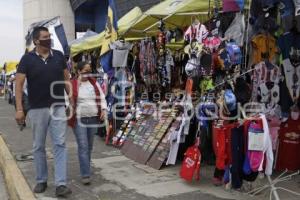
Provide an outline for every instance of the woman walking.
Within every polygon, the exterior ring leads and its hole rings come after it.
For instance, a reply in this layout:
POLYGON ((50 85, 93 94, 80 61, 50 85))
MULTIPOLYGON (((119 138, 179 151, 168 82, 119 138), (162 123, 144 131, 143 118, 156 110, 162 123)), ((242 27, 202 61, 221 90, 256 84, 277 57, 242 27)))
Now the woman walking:
POLYGON ((103 122, 106 116, 107 106, 104 94, 99 84, 95 79, 91 77, 92 67, 86 62, 80 62, 77 66, 78 79, 72 80, 72 95, 73 103, 71 111, 72 114, 68 124, 72 127, 75 134, 78 147, 78 154, 80 166, 80 172, 83 184, 88 185, 91 181, 91 168, 90 164, 91 160, 91 154, 93 147, 93 139, 95 134, 96 134, 101 121, 103 122))

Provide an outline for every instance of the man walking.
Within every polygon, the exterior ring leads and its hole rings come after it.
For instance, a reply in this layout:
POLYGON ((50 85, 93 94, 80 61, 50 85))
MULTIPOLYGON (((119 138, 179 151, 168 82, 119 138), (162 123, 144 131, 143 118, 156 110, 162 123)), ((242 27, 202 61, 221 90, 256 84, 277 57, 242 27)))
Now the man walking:
POLYGON ((37 184, 34 189, 34 193, 42 193, 46 190, 47 186, 48 173, 47 162, 45 147, 47 132, 50 134, 53 146, 55 170, 56 197, 66 197, 73 192, 66 186, 67 182, 67 151, 65 142, 67 125, 65 109, 64 89, 68 95, 70 90, 69 75, 64 57, 61 52, 51 49, 51 43, 50 34, 47 28, 43 27, 38 27, 33 30, 32 36, 34 44, 36 48, 22 57, 17 70, 16 81, 16 120, 19 125, 24 124, 25 120, 24 109, 22 104, 23 86, 26 77, 28 86, 28 94, 30 110, 28 114, 33 130, 33 148, 34 162, 36 173, 36 178, 37 184))

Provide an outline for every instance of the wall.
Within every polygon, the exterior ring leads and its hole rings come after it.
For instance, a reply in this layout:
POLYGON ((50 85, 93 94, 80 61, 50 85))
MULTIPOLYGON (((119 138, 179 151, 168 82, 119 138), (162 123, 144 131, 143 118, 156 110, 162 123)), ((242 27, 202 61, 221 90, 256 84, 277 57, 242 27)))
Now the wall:
POLYGON ((107 15, 108 5, 108 1, 99 1, 95 9, 94 17, 95 15, 95 28, 96 32, 100 33, 101 32, 105 29, 107 15))

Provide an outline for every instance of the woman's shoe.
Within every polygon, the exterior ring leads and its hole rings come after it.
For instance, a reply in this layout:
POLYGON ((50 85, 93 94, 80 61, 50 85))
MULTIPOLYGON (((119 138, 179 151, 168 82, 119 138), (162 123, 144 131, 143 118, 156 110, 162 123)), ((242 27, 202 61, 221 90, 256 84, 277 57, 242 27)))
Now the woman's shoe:
POLYGON ((91 184, 91 180, 90 177, 82 177, 81 181, 83 185, 90 185, 91 184))

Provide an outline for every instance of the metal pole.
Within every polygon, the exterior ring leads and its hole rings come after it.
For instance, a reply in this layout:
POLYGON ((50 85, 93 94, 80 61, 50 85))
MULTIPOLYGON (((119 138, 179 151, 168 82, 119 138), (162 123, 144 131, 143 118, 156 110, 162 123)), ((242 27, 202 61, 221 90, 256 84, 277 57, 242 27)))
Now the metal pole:
POLYGON ((272 193, 275 199, 276 200, 280 200, 279 196, 277 192, 277 188, 274 186, 274 182, 272 180, 270 176, 267 176, 267 178, 271 188, 271 195, 272 193))

